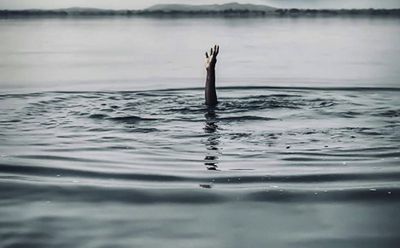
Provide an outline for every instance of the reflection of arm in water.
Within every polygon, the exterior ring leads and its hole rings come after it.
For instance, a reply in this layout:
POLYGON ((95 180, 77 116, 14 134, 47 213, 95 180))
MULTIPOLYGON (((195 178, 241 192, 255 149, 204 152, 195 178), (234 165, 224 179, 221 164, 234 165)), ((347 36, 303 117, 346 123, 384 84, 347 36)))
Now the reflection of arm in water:
POLYGON ((206 51, 206 69, 207 73, 205 91, 205 101, 206 105, 210 106, 214 106, 218 103, 217 98, 215 86, 215 67, 217 60, 217 56, 219 52, 219 46, 215 45, 210 51, 208 54, 206 51))

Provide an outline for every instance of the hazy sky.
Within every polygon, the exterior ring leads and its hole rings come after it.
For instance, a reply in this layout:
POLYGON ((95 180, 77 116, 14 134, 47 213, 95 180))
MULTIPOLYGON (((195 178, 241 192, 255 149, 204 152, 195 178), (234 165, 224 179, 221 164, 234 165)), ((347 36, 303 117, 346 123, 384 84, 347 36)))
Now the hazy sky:
POLYGON ((0 0, 0 9, 15 9, 38 8, 55 8, 78 7, 114 8, 115 9, 138 9, 143 8, 160 3, 175 3, 198 4, 223 3, 236 1, 246 3, 265 4, 277 7, 309 8, 400 8, 400 0, 248 0, 246 1, 236 0, 158 0, 0 0))

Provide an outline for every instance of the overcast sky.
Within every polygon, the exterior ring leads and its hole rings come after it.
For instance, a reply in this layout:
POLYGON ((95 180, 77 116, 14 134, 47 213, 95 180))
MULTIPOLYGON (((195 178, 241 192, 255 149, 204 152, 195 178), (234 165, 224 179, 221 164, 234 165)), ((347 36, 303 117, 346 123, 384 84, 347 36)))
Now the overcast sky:
POLYGON ((249 0, 245 1, 237 0, 161 0, 0 0, 0 9, 15 9, 42 8, 51 9, 56 8, 79 7, 114 8, 112 9, 138 9, 145 8, 152 5, 160 3, 174 3, 197 4, 223 3, 236 1, 237 2, 247 3, 264 4, 276 7, 295 8, 400 8, 400 0, 249 0))

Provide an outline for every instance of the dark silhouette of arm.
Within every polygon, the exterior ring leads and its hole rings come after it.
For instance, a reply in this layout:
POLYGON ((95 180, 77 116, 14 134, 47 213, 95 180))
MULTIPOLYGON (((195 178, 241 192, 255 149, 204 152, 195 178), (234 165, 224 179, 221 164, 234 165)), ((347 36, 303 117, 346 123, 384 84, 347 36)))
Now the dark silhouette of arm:
POLYGON ((210 106, 214 106, 218 103, 215 85, 215 67, 217 60, 217 56, 219 52, 219 46, 216 45, 210 50, 209 55, 206 51, 206 69, 207 73, 205 89, 205 101, 206 105, 210 106))

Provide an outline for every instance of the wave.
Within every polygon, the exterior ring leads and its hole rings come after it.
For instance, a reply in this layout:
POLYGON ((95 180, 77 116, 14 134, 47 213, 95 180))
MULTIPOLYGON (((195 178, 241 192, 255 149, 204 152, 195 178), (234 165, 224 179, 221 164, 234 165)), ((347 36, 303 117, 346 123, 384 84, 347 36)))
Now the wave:
MULTIPOLYGON (((95 95, 110 94, 138 94, 141 96, 168 96, 173 93, 177 92, 188 91, 204 91, 204 87, 183 87, 179 88, 171 88, 151 89, 145 91, 141 90, 103 91, 44 91, 24 93, 0 93, 0 99, 13 98, 18 98, 22 99, 32 97, 38 97, 43 96, 49 94, 71 94, 82 95, 91 94, 95 95)), ((218 91, 231 90, 249 91, 254 90, 296 90, 319 91, 356 91, 360 92, 389 91, 400 92, 400 87, 331 87, 313 87, 291 86, 253 86, 222 86, 218 87, 218 91)), ((280 95, 286 96, 286 94, 277 94, 280 95)))
POLYGON ((336 189, 326 191, 322 190, 307 191, 298 189, 289 189, 285 190, 277 188, 273 188, 249 191, 216 190, 213 186, 208 184, 200 186, 196 189, 183 189, 165 188, 153 189, 122 187, 115 186, 111 187, 103 186, 79 185, 55 185, 48 184, 26 183, 16 182, 8 183, 0 182, 0 196, 3 202, 15 203, 20 201, 25 202, 43 201, 43 199, 48 197, 55 202, 77 202, 81 204, 86 202, 93 203, 104 203, 149 204, 160 203, 169 204, 173 203, 178 204, 208 204, 226 202, 248 202, 295 203, 310 202, 316 203, 321 202, 369 202, 373 201, 386 202, 400 202, 400 188, 396 187, 356 188, 344 190, 336 189))
MULTIPOLYGON (((328 87, 289 86, 250 86, 219 86, 217 90, 239 90, 243 91, 252 90, 299 90, 322 91, 384 91, 391 91, 400 92, 400 87, 334 87, 336 86, 328 87)), ((140 90, 134 91, 74 91, 56 91, 40 92, 30 93, 30 94, 38 96, 38 95, 48 93, 67 94, 71 93, 76 94, 99 93, 99 94, 116 93, 141 93, 139 94, 154 96, 154 94, 160 93, 188 91, 204 91, 204 87, 183 87, 179 88, 169 88, 153 89, 144 91, 140 90)), ((9 95, 18 96, 26 96, 26 94, 11 94, 9 95)), ((4 96, 9 94, 0 94, 0 97, 4 96)))
MULTIPOLYGON (((2 178, 6 177, 8 178, 12 177, 28 182, 30 178, 41 177, 43 182, 45 178, 55 180, 62 180, 71 178, 89 182, 95 180, 99 185, 108 180, 112 179, 114 183, 120 181, 120 185, 138 182, 146 182, 155 185, 164 185, 164 183, 178 183, 187 182, 197 184, 205 184, 210 183, 221 186, 223 185, 230 186, 241 185, 242 190, 250 190, 260 187, 268 187, 272 184, 280 185, 275 188, 288 189, 295 187, 300 184, 310 184, 321 189, 326 188, 321 184, 339 182, 342 186, 347 182, 368 183, 373 185, 378 182, 396 182, 400 180, 400 173, 392 170, 377 172, 370 172, 326 173, 320 172, 308 173, 272 174, 266 175, 262 173, 251 174, 247 173, 243 173, 231 175, 227 174, 189 175, 181 174, 175 176, 172 172, 168 173, 157 171, 141 173, 139 172, 124 172, 75 169, 71 168, 25 165, 18 165, 1 163, 0 166, 0 173, 2 178)), ((342 190, 346 190, 354 186, 347 188, 342 188, 342 190)), ((31 156, 33 161, 35 156, 31 156)), ((102 163, 107 161, 98 161, 102 163)))
POLYGON ((277 120, 274 118, 265 117, 259 116, 255 116, 245 115, 243 116, 236 116, 222 117, 218 118, 218 120, 223 121, 258 121, 264 121, 277 120))
POLYGON ((372 114, 376 116, 389 117, 400 117, 400 109, 396 109, 394 110, 388 110, 376 113, 372 114))
POLYGON ((137 123, 141 121, 154 121, 158 119, 154 118, 147 118, 133 115, 127 116, 122 116, 110 117, 109 115, 105 114, 91 114, 87 117, 91 119, 108 120, 121 123, 132 124, 137 123))
POLYGON ((106 119, 110 120, 123 123, 131 124, 136 123, 142 121, 154 121, 158 119, 152 118, 147 118, 136 116, 119 116, 117 117, 111 117, 106 119))
POLYGON ((220 105, 210 110, 204 105, 202 88, 165 89, 148 91, 86 92, 46 92, 30 94, 4 94, 0 96, 3 109, 0 138, 2 151, 0 155, 0 183, 9 183, 16 194, 10 193, 16 200, 20 194, 32 195, 34 200, 45 185, 43 194, 51 197, 60 193, 60 200, 70 193, 77 195, 76 201, 107 201, 147 203, 152 202, 197 202, 216 202, 233 200, 237 197, 250 201, 306 201, 314 198, 315 187, 326 197, 322 201, 356 199, 382 200, 385 196, 393 198, 400 176, 397 166, 400 153, 398 149, 399 136, 398 107, 398 91, 385 88, 334 88, 220 87, 220 105), (15 103, 15 111, 10 111, 7 106, 10 101, 15 103), (192 191, 198 194, 198 198, 190 195, 192 191), (381 192, 384 187, 391 195, 381 192), (377 188, 378 193, 369 190, 377 188), (213 189, 208 192, 199 190, 213 189), (164 192, 166 196, 158 196, 164 192), (265 194, 261 189, 268 190, 265 194))

